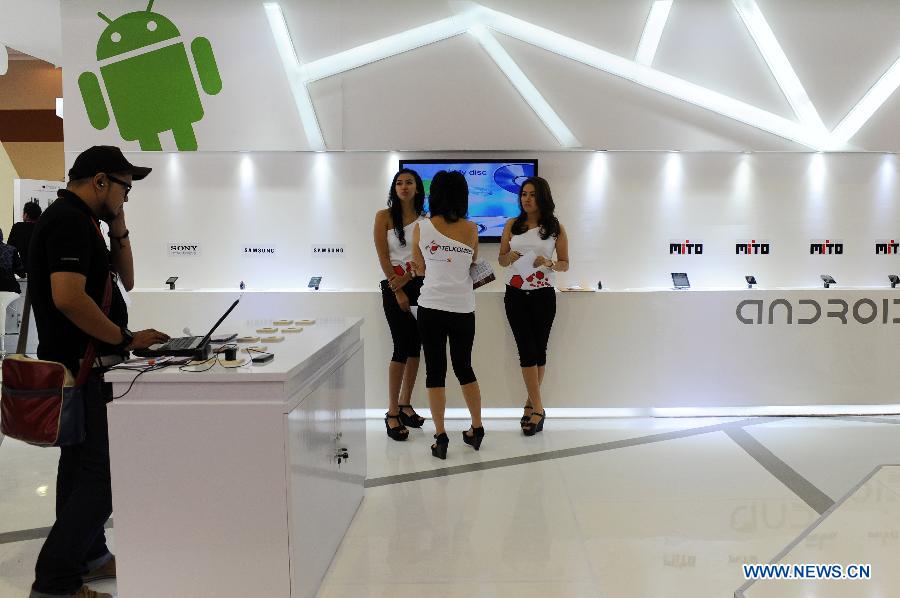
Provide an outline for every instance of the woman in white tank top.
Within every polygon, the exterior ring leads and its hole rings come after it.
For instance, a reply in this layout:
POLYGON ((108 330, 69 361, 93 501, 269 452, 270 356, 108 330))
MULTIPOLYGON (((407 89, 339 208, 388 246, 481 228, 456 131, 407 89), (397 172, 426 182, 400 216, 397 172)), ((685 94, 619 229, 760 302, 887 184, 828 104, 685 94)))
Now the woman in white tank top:
POLYGON ((478 227, 466 219, 468 208, 468 187, 464 176, 457 172, 439 171, 432 180, 429 199, 431 219, 419 222, 414 231, 413 253, 416 270, 425 277, 417 311, 417 317, 426 363, 426 384, 435 431, 435 442, 431 448, 433 456, 445 459, 449 442, 444 425, 444 413, 446 404, 445 383, 447 364, 446 353, 449 340, 452 366, 472 418, 471 428, 462 434, 464 442, 479 451, 484 435, 481 419, 481 401, 479 385, 471 365, 471 355, 475 332, 475 304, 472 278, 469 273, 478 252, 478 227))
POLYGON ((394 347, 388 373, 388 410, 385 416, 386 433, 392 440, 405 441, 408 437, 408 427, 420 428, 426 420, 417 414, 410 404, 420 361, 421 343, 415 319, 409 309, 416 305, 423 280, 414 274, 412 266, 413 229, 424 213, 424 186, 419 175, 411 169, 403 169, 394 176, 389 193, 388 208, 377 212, 374 224, 374 242, 380 266, 385 278, 381 283, 382 301, 394 347))
POLYGON ((548 182, 541 177, 531 177, 523 183, 519 193, 520 215, 506 223, 501 240, 499 264, 508 268, 506 293, 504 299, 506 314, 517 345, 522 373, 528 395, 521 423, 523 433, 529 437, 543 430, 545 414, 543 400, 540 390, 545 371, 547 346, 556 310, 554 282, 555 273, 568 270, 568 240, 565 230, 554 214, 555 207, 548 182))

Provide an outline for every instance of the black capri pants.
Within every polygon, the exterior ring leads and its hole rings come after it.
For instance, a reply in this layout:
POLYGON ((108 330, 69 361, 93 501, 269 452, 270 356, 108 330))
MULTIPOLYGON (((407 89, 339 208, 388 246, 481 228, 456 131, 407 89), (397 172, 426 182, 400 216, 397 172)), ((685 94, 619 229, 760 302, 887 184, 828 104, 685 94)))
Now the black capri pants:
POLYGON ((523 290, 507 285, 504 300, 506 314, 518 349, 520 364, 522 368, 545 365, 547 348, 550 333, 556 312, 556 296, 554 288, 544 288, 533 290, 523 290))
MULTIPOLYGON (((416 359, 420 358, 421 343, 416 320, 410 312, 401 310, 394 293, 390 288, 387 279, 380 283, 384 310, 393 342, 393 352, 391 361, 405 364, 410 357, 416 359)), ((417 304, 424 277, 414 277, 402 288, 412 306, 417 304)))
POLYGON ((475 333, 475 312, 459 313, 420 307, 418 309, 418 325, 423 347, 426 366, 426 388, 445 388, 447 366, 446 347, 449 340, 452 367, 460 385, 465 385, 476 381, 476 377, 471 365, 471 357, 475 333))

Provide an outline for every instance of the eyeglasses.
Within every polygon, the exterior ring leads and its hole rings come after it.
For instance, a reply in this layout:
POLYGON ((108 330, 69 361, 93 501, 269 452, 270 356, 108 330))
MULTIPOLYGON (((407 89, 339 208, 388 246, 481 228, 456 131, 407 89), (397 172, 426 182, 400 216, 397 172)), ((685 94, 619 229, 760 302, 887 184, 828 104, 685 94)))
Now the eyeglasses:
POLYGON ((111 175, 107 174, 107 178, 111 181, 118 184, 122 185, 125 189, 125 197, 127 197, 129 193, 132 188, 132 185, 111 175))

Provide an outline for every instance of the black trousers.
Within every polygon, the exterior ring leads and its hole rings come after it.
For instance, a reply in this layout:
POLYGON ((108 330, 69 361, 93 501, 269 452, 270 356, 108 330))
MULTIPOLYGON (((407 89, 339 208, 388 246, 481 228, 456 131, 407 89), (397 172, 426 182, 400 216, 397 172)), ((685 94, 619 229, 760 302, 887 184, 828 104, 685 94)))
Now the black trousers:
MULTIPOLYGON (((404 311, 400 308, 394 293, 390 288, 387 280, 382 280, 381 287, 383 306, 393 343, 393 353, 391 361, 405 364, 408 358, 419 359, 421 350, 421 342, 415 317, 408 311, 404 311)), ((411 306, 417 305, 424 277, 413 277, 403 288, 411 306)))
POLYGON ((550 333, 556 312, 556 297, 554 288, 545 288, 534 290, 521 290, 507 285, 504 299, 505 311, 517 345, 521 367, 544 366, 546 362, 546 354, 550 333))
POLYGON ((104 527, 112 512, 109 443, 106 406, 112 398, 111 385, 103 383, 100 374, 91 374, 84 394, 86 432, 85 441, 78 445, 61 448, 57 480, 56 520, 40 552, 35 569, 34 591, 50 594, 73 594, 82 586, 82 575, 110 558, 104 527))
POLYGON ((418 325, 423 347, 426 365, 426 388, 445 388, 447 366, 446 347, 449 340, 452 367, 460 385, 464 385, 477 381, 471 363, 471 356, 475 334, 475 313, 458 313, 420 307, 418 309, 418 325))

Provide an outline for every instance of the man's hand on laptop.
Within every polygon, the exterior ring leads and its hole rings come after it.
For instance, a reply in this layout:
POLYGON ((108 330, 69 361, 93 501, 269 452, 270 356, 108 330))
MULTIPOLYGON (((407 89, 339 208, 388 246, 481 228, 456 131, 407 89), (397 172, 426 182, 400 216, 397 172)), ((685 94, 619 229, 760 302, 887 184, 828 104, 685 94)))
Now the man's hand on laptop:
POLYGON ((147 329, 134 332, 134 337, 132 343, 126 347, 126 350, 144 349, 156 344, 164 343, 169 340, 169 336, 154 329, 147 329))

